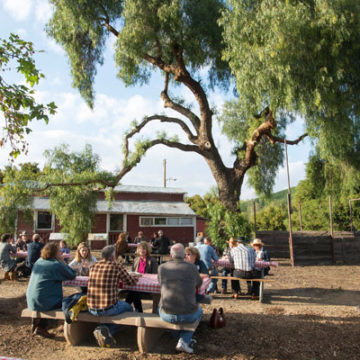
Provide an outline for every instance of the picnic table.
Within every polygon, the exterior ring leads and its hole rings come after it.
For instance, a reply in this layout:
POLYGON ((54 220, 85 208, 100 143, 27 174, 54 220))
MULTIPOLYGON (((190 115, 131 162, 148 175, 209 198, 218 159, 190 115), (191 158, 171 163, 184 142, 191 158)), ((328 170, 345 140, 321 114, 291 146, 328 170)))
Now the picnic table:
MULTIPOLYGON (((135 291, 148 293, 152 295, 153 305, 152 313, 157 313, 158 305, 160 298, 160 285, 158 281, 157 274, 142 274, 138 281, 135 285, 131 285, 125 284, 121 281, 119 283, 119 289, 135 291)), ((88 276, 77 276, 76 279, 63 281, 63 285, 68 286, 74 286, 87 287, 89 278, 88 276)), ((197 294, 204 295, 207 288, 211 282, 211 278, 203 278, 202 284, 197 290, 197 294)))
MULTIPOLYGON (((13 256, 20 258, 26 258, 28 254, 28 252, 26 251, 17 251, 13 256)), ((62 255, 64 259, 71 259, 73 255, 64 253, 62 255)))
MULTIPOLYGON (((135 285, 131 285, 125 284, 121 281, 119 283, 119 289, 136 291, 140 292, 144 292, 160 294, 160 285, 158 281, 157 274, 142 274, 138 281, 135 285)), ((87 287, 88 282, 89 278, 88 276, 76 276, 76 279, 63 281, 63 285, 68 286, 74 286, 87 287)), ((197 290, 197 294, 203 295, 211 280, 210 278, 204 278, 201 286, 197 290)))

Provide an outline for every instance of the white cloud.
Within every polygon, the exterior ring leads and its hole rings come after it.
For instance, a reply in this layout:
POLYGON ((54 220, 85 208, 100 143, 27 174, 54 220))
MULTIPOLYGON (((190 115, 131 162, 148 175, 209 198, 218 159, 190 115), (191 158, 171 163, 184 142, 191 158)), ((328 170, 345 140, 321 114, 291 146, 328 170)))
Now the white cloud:
POLYGON ((33 6, 32 0, 3 0, 3 6, 6 11, 17 21, 22 21, 26 19, 29 15, 31 10, 32 4, 33 6))
POLYGON ((47 23, 50 18, 52 15, 53 11, 52 7, 48 1, 46 0, 36 0, 35 7, 35 16, 38 22, 39 22, 43 24, 47 23))
POLYGON ((28 33, 26 29, 22 28, 18 28, 16 33, 22 38, 23 38, 27 37, 28 33))

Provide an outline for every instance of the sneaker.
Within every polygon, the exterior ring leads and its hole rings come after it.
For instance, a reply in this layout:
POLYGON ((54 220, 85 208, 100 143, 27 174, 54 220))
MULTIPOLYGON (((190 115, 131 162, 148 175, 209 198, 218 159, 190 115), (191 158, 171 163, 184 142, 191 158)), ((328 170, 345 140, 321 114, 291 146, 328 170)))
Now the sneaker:
POLYGON ((176 350, 179 351, 190 353, 193 353, 194 351, 192 347, 191 347, 187 344, 180 338, 176 346, 176 350))
POLYGON ((189 345, 190 347, 194 347, 197 343, 197 340, 192 338, 190 341, 189 345))
POLYGON ((101 325, 103 326, 99 326, 94 330, 93 334, 97 342, 100 347, 105 347, 109 348, 113 347, 116 343, 115 339, 113 337, 110 332, 108 327, 101 325))

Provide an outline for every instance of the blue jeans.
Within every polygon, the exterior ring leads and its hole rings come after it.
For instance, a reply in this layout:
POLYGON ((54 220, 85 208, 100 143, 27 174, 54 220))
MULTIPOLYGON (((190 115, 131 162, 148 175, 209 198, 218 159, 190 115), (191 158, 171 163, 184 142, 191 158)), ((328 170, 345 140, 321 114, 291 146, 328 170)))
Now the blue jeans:
MULTIPOLYGON (((125 312, 132 312, 133 310, 132 306, 129 304, 123 301, 119 300, 114 306, 109 309, 105 310, 88 309, 89 313, 96 316, 113 316, 118 315, 125 312)), ((112 336, 114 336, 121 326, 122 325, 114 324, 100 324, 107 326, 112 336)))
MULTIPOLYGON (((210 284, 207 289, 207 292, 212 293, 216 290, 217 286, 217 284, 218 280, 216 279, 212 279, 210 284)), ((217 270, 216 269, 212 269, 214 270, 211 270, 211 272, 210 276, 217 276, 218 274, 217 270)))
MULTIPOLYGON (((162 312, 160 308, 159 307, 159 312, 160 318, 164 321, 171 323, 177 324, 182 323, 192 323, 196 321, 196 320, 200 321, 202 316, 202 308, 198 305, 198 309, 195 313, 189 314, 169 314, 162 312)), ((186 344, 190 344, 194 331, 190 331, 180 330, 179 332, 178 330, 179 336, 186 344)))

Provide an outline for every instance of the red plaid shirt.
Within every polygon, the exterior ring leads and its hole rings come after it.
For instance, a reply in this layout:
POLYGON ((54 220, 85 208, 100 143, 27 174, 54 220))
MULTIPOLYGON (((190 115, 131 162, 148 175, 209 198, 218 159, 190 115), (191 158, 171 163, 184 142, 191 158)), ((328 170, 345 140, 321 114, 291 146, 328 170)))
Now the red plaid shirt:
POLYGON ((137 282, 137 278, 131 276, 122 265, 113 261, 109 261, 101 260, 93 265, 90 269, 88 285, 87 302, 88 307, 92 309, 103 309, 113 306, 118 300, 118 287, 121 279, 126 284, 133 285, 137 282))

